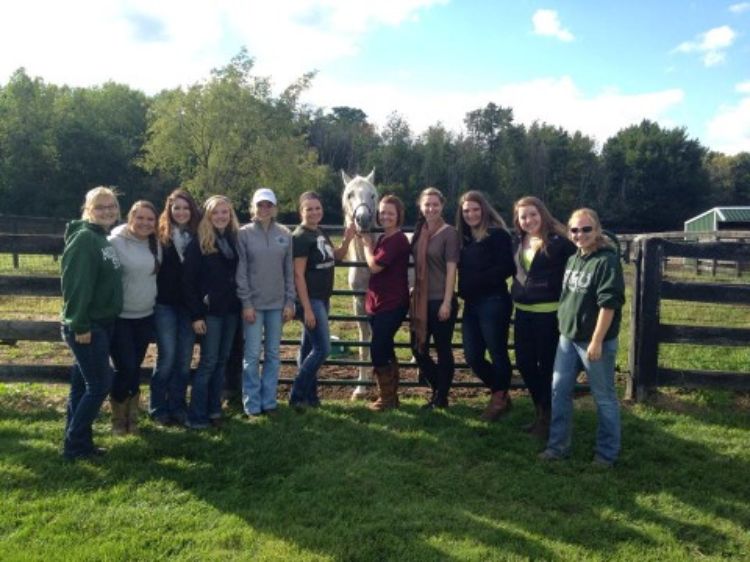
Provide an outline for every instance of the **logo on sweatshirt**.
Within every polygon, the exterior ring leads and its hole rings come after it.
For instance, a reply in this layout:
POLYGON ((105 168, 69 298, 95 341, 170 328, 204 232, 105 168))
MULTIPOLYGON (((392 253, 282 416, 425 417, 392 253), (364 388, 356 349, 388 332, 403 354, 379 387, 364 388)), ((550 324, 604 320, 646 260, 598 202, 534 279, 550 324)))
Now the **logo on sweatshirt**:
POLYGON ((281 246, 283 247, 287 247, 290 240, 286 237, 281 235, 276 238, 277 243, 281 246))
POLYGON ((585 293, 592 281, 592 273, 573 270, 566 270, 565 273, 563 283, 570 291, 577 293, 585 293))
POLYGON ((112 246, 108 246, 103 248, 102 249, 102 256, 104 261, 107 262, 107 261, 111 262, 114 269, 118 269, 121 267, 121 263, 116 252, 112 246))

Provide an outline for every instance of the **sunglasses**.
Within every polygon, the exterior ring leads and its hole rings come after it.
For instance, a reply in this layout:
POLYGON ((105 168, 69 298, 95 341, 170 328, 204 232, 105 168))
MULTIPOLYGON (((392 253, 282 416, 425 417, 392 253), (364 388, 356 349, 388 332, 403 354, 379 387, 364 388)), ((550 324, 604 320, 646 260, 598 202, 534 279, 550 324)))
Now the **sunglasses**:
POLYGON ((570 233, 574 234, 583 233, 591 233, 593 230, 593 226, 584 226, 582 227, 570 227, 569 229, 570 233))

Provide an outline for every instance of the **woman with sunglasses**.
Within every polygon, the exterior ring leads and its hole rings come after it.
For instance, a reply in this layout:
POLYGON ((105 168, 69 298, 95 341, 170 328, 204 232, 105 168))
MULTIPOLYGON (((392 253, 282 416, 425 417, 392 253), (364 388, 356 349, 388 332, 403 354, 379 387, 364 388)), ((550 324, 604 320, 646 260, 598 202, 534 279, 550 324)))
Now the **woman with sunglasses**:
POLYGON ((540 199, 532 196, 520 198, 514 205, 513 220, 518 235, 514 254, 516 267, 511 290, 515 308, 514 339, 516 365, 532 398, 535 408, 535 419, 523 428, 527 432, 544 440, 548 437, 551 403, 551 385, 554 360, 559 336, 557 312, 565 266, 569 257, 575 252, 575 245, 568 239, 565 226, 553 217, 540 199))
POLYGON ((570 236, 578 250, 567 262, 558 312, 560 335, 555 359, 552 390, 552 415, 547 448, 539 455, 542 460, 556 460, 565 458, 570 455, 572 430, 573 396, 579 365, 583 364, 596 405, 598 424, 593 465, 610 469, 614 465, 620 450, 620 420, 619 405, 615 387, 614 374, 622 307, 624 303, 624 280, 618 252, 604 237, 598 215, 591 209, 583 208, 574 211, 568 223, 570 236))

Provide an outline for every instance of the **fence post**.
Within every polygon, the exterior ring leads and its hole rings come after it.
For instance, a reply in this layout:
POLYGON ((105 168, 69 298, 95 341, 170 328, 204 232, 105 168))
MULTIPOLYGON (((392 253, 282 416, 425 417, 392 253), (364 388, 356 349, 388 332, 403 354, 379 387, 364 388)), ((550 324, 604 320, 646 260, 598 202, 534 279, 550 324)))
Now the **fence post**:
POLYGON ((660 293, 662 278, 661 264, 663 253, 662 238, 647 238, 643 245, 640 276, 640 282, 638 302, 639 306, 634 377, 637 390, 637 399, 641 401, 647 398, 649 391, 658 385, 658 336, 660 309, 660 293))
POLYGON ((638 400, 637 381, 635 372, 638 361, 637 356, 638 349, 637 346, 639 340, 640 300, 641 275, 642 243, 640 236, 632 241, 632 245, 630 252, 634 266, 634 271, 632 285, 630 319, 630 331, 628 355, 628 369, 629 373, 626 382, 625 399, 633 401, 638 400))
MULTIPOLYGON (((13 268, 18 270, 20 266, 19 261, 19 254, 15 253, 13 253, 13 268)), ((18 229, 19 231, 17 220, 13 220, 12 223, 12 229, 11 229, 13 234, 18 234, 18 229)))

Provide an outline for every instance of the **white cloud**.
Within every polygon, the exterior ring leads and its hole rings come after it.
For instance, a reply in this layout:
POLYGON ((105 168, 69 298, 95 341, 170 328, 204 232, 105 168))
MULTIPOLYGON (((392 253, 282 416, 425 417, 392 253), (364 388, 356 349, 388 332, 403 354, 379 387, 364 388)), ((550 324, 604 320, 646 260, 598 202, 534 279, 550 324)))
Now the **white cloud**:
POLYGON ((244 44, 257 61, 256 72, 271 75, 282 87, 303 73, 332 61, 356 54, 365 36, 383 26, 396 26, 418 18, 420 11, 448 0, 286 0, 213 0, 209 2, 185 2, 177 0, 73 0, 64 3, 47 0, 25 0, 4 11, 0 24, 0 80, 4 81, 16 68, 24 66, 31 75, 39 75, 49 82, 79 86, 98 84, 111 79, 153 93, 161 89, 196 82, 206 77, 210 69, 225 64, 244 44))
POLYGON ((750 94, 750 80, 740 83, 738 83, 735 87, 735 91, 739 93, 750 94))
POLYGON ((380 125, 385 123, 388 115, 395 110, 406 118, 415 134, 419 134, 439 121, 447 128, 457 132, 464 129, 463 119, 468 111, 486 106, 490 101, 502 106, 513 108, 516 121, 528 125, 538 120, 562 127, 571 133, 578 130, 602 143, 621 129, 646 119, 657 121, 666 126, 673 126, 667 115, 669 110, 683 101, 684 93, 679 89, 674 89, 629 95, 610 89, 593 96, 585 96, 570 77, 547 78, 499 86, 495 89, 480 92, 416 90, 407 90, 390 84, 380 83, 340 84, 321 75, 315 81, 311 91, 307 93, 306 100, 318 105, 331 107, 341 105, 358 107, 367 113, 370 121, 380 125))
POLYGON ((565 42, 569 42, 574 40, 573 34, 567 29, 563 28, 559 20, 556 10, 539 9, 532 15, 532 21, 534 28, 534 33, 538 35, 547 36, 551 36, 565 42))
POLYGON ((726 57, 725 50, 731 46, 736 38, 736 34, 730 26, 725 25, 719 27, 713 28, 696 36, 695 40, 683 42, 674 49, 673 52, 690 53, 701 53, 704 65, 707 67, 713 66, 724 61, 726 57))
MULTIPOLYGON (((750 152, 750 96, 742 98, 736 105, 725 105, 721 106, 714 117, 706 124, 706 141, 712 149, 729 154, 735 154, 739 152, 750 152)), ((750 93, 749 87, 744 93, 750 93)))
POLYGON ((729 6, 729 11, 736 14, 742 13, 750 10, 750 2, 741 2, 729 6))

